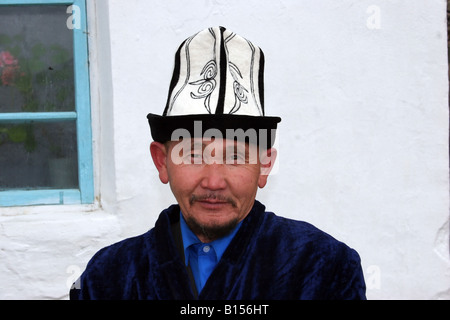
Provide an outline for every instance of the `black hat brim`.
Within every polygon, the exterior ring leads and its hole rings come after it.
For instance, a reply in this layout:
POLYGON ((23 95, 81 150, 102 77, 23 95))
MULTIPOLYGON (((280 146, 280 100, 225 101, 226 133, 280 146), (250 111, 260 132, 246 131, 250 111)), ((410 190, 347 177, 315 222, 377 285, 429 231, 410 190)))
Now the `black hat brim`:
POLYGON ((208 114, 169 116, 162 116, 150 113, 147 116, 153 140, 162 143, 173 140, 179 140, 175 133, 185 132, 189 133, 190 137, 196 137, 203 136, 207 130, 212 129, 219 130, 223 138, 227 138, 227 130, 241 130, 246 133, 250 132, 247 130, 254 130, 257 134, 257 141, 258 145, 264 143, 266 147, 272 147, 275 141, 275 133, 277 128, 277 124, 281 121, 281 117, 257 116, 226 114, 208 114), (175 131, 178 129, 184 129, 188 131, 175 131))

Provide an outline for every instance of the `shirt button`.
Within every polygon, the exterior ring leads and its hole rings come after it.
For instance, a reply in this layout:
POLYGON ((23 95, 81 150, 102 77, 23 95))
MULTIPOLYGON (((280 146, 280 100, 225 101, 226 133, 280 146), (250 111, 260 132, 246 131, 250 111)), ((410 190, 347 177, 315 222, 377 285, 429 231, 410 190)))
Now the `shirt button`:
POLYGON ((210 250, 211 249, 210 246, 204 246, 203 248, 203 252, 206 253, 208 253, 210 250))

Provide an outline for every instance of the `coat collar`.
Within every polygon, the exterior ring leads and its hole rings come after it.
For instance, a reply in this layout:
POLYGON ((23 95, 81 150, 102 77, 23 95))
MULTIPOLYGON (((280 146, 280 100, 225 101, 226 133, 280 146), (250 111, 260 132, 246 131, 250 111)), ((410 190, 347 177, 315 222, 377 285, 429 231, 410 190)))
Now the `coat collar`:
MULTIPOLYGON (((161 299, 194 299, 194 295, 191 289, 189 278, 181 256, 176 246, 174 237, 171 230, 172 225, 178 223, 180 218, 180 207, 177 205, 172 205, 161 213, 154 227, 155 237, 156 261, 150 261, 153 270, 157 270, 163 276, 157 281, 161 283, 157 287, 161 299)), ((200 298, 208 296, 208 293, 217 295, 217 287, 210 283, 221 283, 220 279, 224 273, 228 273, 239 272, 235 266, 245 257, 245 253, 252 239, 259 231, 264 218, 265 206, 256 200, 250 212, 243 221, 241 226, 226 250, 218 264, 205 285, 199 297, 200 298)), ((220 285, 223 286, 232 285, 224 282, 220 285)))

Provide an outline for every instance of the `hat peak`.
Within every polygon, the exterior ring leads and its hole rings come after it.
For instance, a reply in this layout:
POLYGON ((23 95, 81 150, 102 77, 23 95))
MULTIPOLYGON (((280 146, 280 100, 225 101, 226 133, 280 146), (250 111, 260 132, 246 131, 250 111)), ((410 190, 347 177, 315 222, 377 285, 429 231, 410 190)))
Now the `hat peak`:
POLYGON ((184 41, 177 52, 175 59, 175 65, 171 88, 164 115, 213 114, 237 114, 259 116, 264 116, 263 80, 264 62, 264 56, 262 50, 249 41, 224 27, 219 26, 206 29, 197 33, 184 41))

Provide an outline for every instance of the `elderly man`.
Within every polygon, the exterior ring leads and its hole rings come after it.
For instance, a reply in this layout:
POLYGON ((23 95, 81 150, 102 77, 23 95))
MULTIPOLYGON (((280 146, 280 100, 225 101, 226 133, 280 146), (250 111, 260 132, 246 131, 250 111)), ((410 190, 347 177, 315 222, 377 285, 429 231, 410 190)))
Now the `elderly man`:
POLYGON ((148 114, 153 140, 150 146, 150 152, 162 183, 169 185, 178 203, 162 211, 153 229, 142 235, 119 242, 101 250, 92 258, 83 274, 71 290, 71 299, 234 299, 365 299, 365 286, 358 254, 352 249, 308 223, 286 219, 266 211, 264 205, 255 200, 258 188, 264 188, 278 152, 273 148, 276 127, 281 118, 264 116, 264 56, 261 50, 249 41, 222 27, 217 27, 204 30, 185 40, 176 53, 174 71, 163 116, 148 114))

